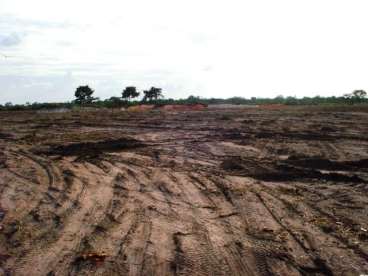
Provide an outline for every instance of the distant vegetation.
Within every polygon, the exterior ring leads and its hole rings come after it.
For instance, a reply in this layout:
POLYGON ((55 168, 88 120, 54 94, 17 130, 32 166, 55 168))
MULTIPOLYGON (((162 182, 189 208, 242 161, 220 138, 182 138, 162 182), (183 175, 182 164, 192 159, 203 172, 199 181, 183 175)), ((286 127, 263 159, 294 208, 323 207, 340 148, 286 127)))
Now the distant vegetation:
POLYGON ((302 98, 278 96, 274 98, 258 98, 254 97, 250 98, 234 97, 225 99, 217 98, 202 98, 195 96, 190 96, 185 99, 165 99, 161 88, 153 87, 140 93, 134 86, 127 86, 122 92, 120 97, 113 96, 108 99, 103 100, 93 97, 94 90, 87 85, 78 87, 75 92, 75 100, 70 102, 56 103, 28 103, 20 105, 14 105, 10 102, 0 105, 0 110, 35 110, 44 109, 67 108, 73 108, 79 106, 101 108, 118 108, 145 103, 160 105, 171 104, 193 104, 200 103, 208 105, 213 104, 253 105, 277 104, 292 105, 345 105, 368 104, 367 93, 363 90, 356 90, 351 93, 338 97, 322 97, 318 96, 312 97, 304 97, 302 98), (140 95, 144 95, 141 100, 136 100, 140 95))
POLYGON ((87 85, 85 86, 80 86, 76 89, 75 93, 75 97, 76 97, 75 103, 80 105, 91 104, 97 98, 93 98, 92 95, 95 92, 87 85))
POLYGON ((148 102, 157 101, 159 99, 163 98, 162 90, 161 88, 151 87, 150 90, 147 90, 143 92, 144 94, 144 96, 142 100, 143 102, 150 101, 148 102))
POLYGON ((136 87, 132 86, 128 87, 127 87, 123 90, 122 95, 122 99, 126 101, 130 101, 132 99, 139 97, 140 93, 138 92, 137 91, 136 87))

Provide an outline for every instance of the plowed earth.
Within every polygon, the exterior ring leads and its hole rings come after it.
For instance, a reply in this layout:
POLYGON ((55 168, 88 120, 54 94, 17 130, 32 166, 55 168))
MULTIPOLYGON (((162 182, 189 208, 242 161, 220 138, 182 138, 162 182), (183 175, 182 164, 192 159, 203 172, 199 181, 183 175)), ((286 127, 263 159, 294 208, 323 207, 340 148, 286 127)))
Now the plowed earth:
POLYGON ((0 113, 0 275, 265 275, 356 275, 368 273, 368 135, 368 113, 312 111, 288 109, 271 111, 235 109, 217 111, 166 113, 158 112, 132 113, 104 111, 57 114, 16 113, 0 113))

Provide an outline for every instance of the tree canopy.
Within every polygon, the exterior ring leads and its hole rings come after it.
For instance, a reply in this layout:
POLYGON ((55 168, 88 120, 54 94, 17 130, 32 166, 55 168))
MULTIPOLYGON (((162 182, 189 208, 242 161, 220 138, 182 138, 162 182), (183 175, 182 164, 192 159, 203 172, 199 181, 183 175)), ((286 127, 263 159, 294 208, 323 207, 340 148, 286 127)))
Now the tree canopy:
POLYGON ((163 97, 162 93, 162 89, 160 88, 152 87, 148 90, 143 91, 144 94, 143 101, 149 101, 158 100, 158 99, 163 97))
POLYGON ((363 90, 354 90, 352 93, 344 95, 345 98, 349 99, 351 103, 356 103, 363 102, 367 96, 367 92, 363 90))
POLYGON ((83 86, 80 86, 76 89, 75 94, 76 99, 75 102, 80 105, 92 103, 95 98, 92 97, 92 94, 95 92, 87 85, 83 86))
POLYGON ((139 96, 141 94, 137 91, 136 87, 132 86, 128 86, 130 87, 126 87, 123 91, 122 94, 122 98, 125 100, 130 101, 130 100, 135 98, 139 96))

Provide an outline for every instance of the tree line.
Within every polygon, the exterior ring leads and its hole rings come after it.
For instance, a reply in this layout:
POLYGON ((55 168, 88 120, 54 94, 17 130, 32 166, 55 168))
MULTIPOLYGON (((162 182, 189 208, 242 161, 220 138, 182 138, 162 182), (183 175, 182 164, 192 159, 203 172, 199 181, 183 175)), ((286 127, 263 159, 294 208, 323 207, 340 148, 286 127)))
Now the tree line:
POLYGON ((0 106, 0 110, 32 110, 62 108, 72 108, 76 106, 89 106, 97 108, 117 108, 146 103, 158 105, 173 104, 195 104, 199 103, 208 105, 213 104, 255 105, 276 104, 293 105, 335 105, 368 104, 367 93, 363 90, 356 90, 351 93, 340 96, 323 97, 319 96, 298 98, 289 96, 285 97, 281 95, 274 98, 263 98, 255 97, 249 98, 237 97, 233 97, 225 99, 219 98, 203 98, 193 95, 183 99, 169 99, 164 98, 161 88, 152 87, 148 90, 138 91, 136 87, 132 86, 126 87, 121 93, 120 97, 114 96, 104 100, 98 98, 93 96, 94 90, 87 85, 77 87, 74 95, 76 99, 70 102, 54 103, 30 103, 13 105, 9 102, 0 106), (136 100, 141 95, 143 96, 141 100, 136 100))
MULTIPOLYGON (((94 102, 99 100, 99 98, 94 98, 93 96, 94 90, 87 85, 83 86, 80 86, 76 89, 75 94, 75 98, 74 102, 80 105, 92 104, 94 102)), ((138 91, 136 87, 132 86, 127 86, 122 92, 120 97, 112 97, 108 100, 113 104, 118 105, 128 104, 132 100, 140 96, 141 93, 138 91)), ((163 98, 162 89, 160 88, 152 87, 148 90, 144 90, 143 95, 142 102, 152 102, 157 100, 163 98)))
MULTIPOLYGON (((274 98, 258 98, 254 97, 247 99, 240 97, 235 97, 227 99, 217 99, 213 98, 209 99, 205 99, 194 96, 190 96, 184 100, 162 100, 164 98, 161 88, 152 87, 148 90, 143 90, 143 97, 141 102, 147 102, 164 103, 168 101, 174 103, 184 104, 186 103, 191 104, 195 103, 212 104, 269 104, 304 105, 326 104, 331 103, 331 104, 348 103, 352 104, 366 101, 367 93, 363 90, 355 90, 351 93, 345 95, 341 97, 322 97, 318 96, 314 97, 306 97, 299 99, 295 97, 284 97, 281 95, 274 98)), ((120 97, 111 97, 108 101, 116 104, 117 105, 121 105, 129 103, 134 99, 140 96, 140 92, 138 92, 136 87, 132 86, 127 86, 122 92, 120 97)), ((75 102, 79 104, 90 104, 99 98, 93 98, 92 95, 95 92, 87 85, 85 86, 79 86, 76 90, 75 95, 76 99, 75 102)))

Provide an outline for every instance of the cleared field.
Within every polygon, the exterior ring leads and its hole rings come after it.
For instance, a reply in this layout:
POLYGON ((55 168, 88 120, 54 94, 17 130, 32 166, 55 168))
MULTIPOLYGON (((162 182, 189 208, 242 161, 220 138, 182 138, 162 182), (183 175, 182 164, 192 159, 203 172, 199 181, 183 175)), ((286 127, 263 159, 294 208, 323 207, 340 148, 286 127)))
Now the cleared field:
POLYGON ((276 110, 240 109, 228 109, 175 113, 153 112, 137 113, 115 112, 76 112, 53 114, 43 114, 19 112, 0 113, 0 275, 272 275, 356 275, 368 273, 368 113, 340 112, 305 108, 276 110))

